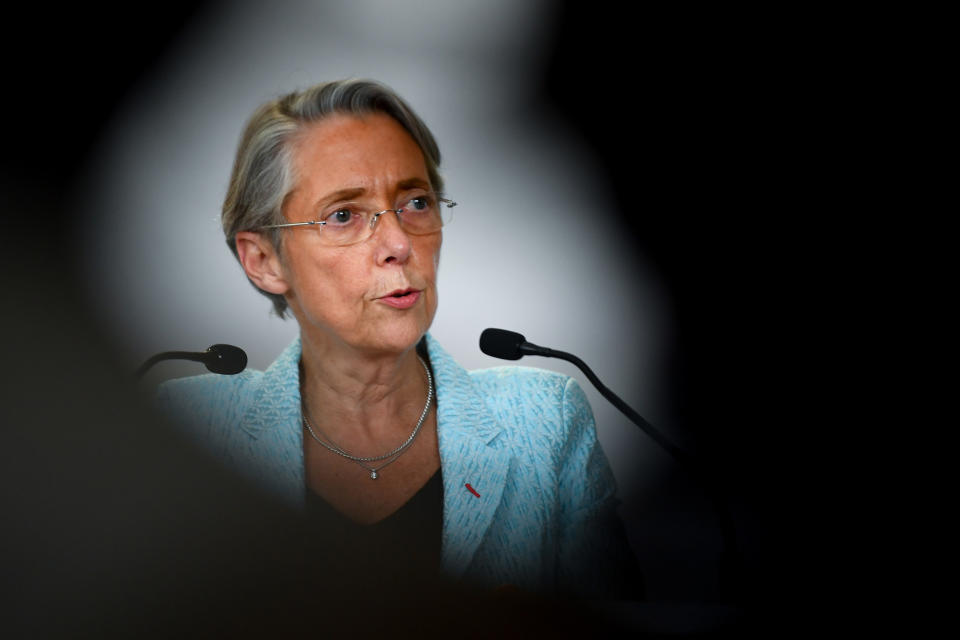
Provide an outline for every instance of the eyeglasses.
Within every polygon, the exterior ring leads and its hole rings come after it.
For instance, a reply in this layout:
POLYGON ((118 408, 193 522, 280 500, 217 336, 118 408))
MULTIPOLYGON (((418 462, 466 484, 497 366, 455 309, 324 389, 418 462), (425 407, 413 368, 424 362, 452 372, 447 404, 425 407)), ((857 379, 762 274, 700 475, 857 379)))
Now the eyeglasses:
POLYGON ((451 200, 439 198, 433 193, 424 193, 407 198, 394 209, 375 210, 372 206, 353 202, 339 204, 320 213, 316 220, 263 226, 258 230, 307 226, 315 226, 319 233, 319 239, 324 244, 332 246, 344 246, 363 242, 372 235, 381 216, 389 212, 395 213, 403 231, 413 235, 425 235, 437 232, 452 220, 452 209, 457 203, 451 200))

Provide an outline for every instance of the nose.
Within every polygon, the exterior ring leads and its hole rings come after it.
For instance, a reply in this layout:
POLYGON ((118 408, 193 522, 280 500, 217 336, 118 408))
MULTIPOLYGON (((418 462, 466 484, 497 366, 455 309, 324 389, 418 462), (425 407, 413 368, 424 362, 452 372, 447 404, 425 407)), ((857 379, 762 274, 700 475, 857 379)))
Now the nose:
POLYGON ((400 220, 400 213, 393 209, 386 209, 375 214, 371 220, 373 239, 376 243, 376 258, 378 264, 405 263, 409 257, 412 248, 409 236, 402 228, 400 220))

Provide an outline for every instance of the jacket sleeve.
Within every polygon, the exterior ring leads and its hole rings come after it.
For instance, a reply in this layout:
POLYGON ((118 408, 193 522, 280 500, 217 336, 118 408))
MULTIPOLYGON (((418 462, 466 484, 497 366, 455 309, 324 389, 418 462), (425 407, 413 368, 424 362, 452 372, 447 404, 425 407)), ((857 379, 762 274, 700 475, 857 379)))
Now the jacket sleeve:
POLYGON ((566 438, 563 444, 558 490, 561 501, 557 575, 559 590, 581 596, 626 599, 643 598, 643 582, 636 559, 630 548, 623 525, 617 513, 616 482, 606 457, 597 439, 594 418, 586 396, 576 381, 571 378, 566 383, 563 394, 563 416, 566 438))

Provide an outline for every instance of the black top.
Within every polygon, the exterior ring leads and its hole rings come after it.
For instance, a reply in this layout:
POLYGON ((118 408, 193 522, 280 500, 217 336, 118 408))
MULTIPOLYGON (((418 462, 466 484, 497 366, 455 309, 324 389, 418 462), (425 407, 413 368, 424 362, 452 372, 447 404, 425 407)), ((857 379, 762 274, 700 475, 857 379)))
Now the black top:
MULTIPOLYGON (((441 542, 443 493, 442 472, 438 469, 431 479, 403 506, 385 519, 370 525, 356 523, 337 511, 318 495, 308 488, 306 504, 308 551, 321 555, 314 558, 321 569, 362 583, 369 588, 387 587, 399 581, 409 586, 412 580, 431 579, 439 574, 441 542)), ((367 482, 389 482, 389 476, 385 475, 375 480, 364 478, 367 482)))
MULTIPOLYGON (((401 584, 409 588, 411 581, 434 580, 440 572, 443 501, 442 469, 438 469, 419 491, 399 509, 381 521, 370 525, 356 523, 338 511, 310 489, 306 488, 307 551, 314 566, 326 575, 337 576, 368 588, 388 588, 401 584)), ((377 480, 364 476, 361 482, 391 482, 388 466, 377 480)), ((424 343, 417 346, 418 352, 430 366, 424 343)))

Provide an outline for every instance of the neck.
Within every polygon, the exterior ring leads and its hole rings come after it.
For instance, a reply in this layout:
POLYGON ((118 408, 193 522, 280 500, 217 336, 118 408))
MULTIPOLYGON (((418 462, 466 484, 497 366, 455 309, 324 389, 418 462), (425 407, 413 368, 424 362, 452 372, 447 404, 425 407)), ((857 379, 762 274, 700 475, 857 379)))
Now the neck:
POLYGON ((351 445, 359 450, 381 446, 384 441, 391 442, 399 435, 409 432, 423 408, 427 394, 426 376, 413 346, 400 353, 369 353, 359 351, 343 343, 314 341, 302 333, 301 380, 301 396, 310 420, 341 445, 350 449, 351 445))

